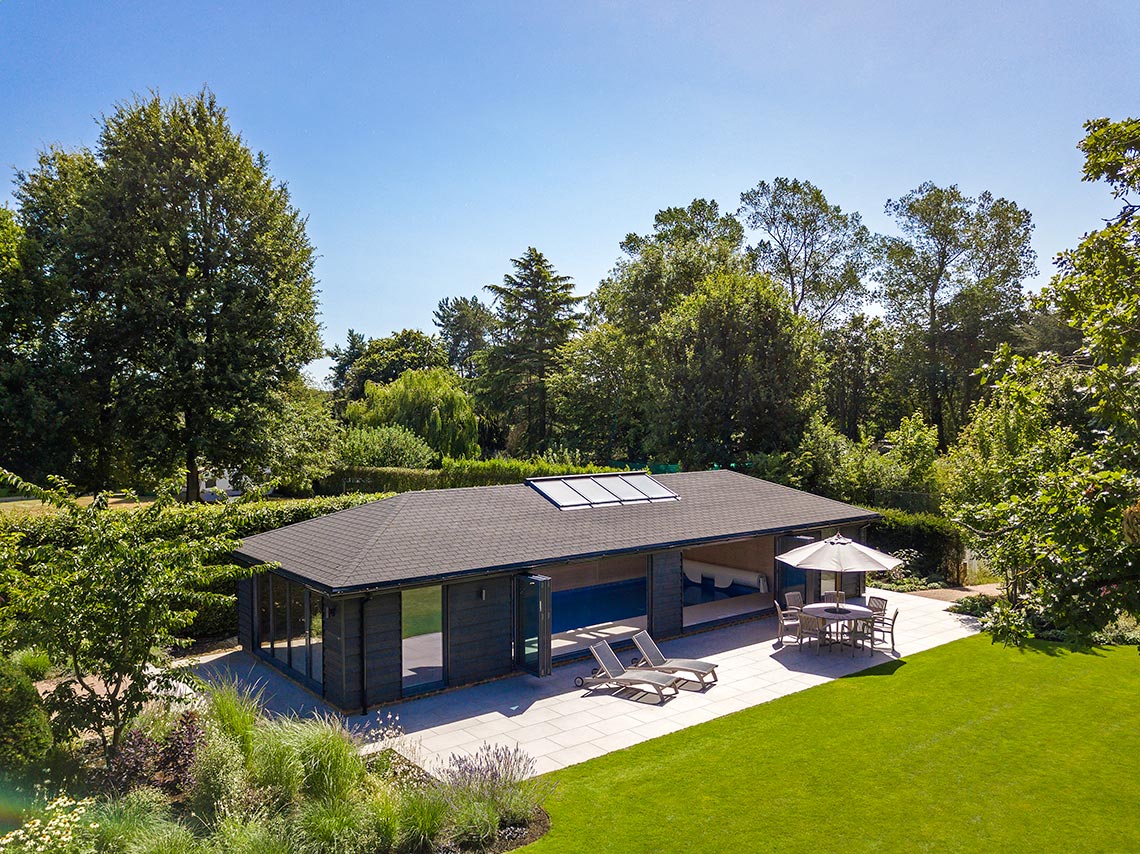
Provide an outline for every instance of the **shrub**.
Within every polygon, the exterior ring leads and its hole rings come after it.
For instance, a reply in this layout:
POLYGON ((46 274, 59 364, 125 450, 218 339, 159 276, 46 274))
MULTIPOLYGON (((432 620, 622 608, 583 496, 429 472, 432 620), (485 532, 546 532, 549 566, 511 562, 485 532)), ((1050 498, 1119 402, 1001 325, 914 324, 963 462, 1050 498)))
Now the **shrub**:
POLYGON ((892 554, 908 548, 914 550, 918 555, 911 568, 911 574, 917 576, 932 576, 953 581, 958 579, 965 551, 960 531, 954 523, 938 515, 926 513, 911 513, 894 509, 882 508, 877 510, 883 517, 871 524, 867 539, 870 546, 892 554))
POLYGON ((469 849, 483 849, 495 840, 499 827, 500 819, 494 804, 485 801, 470 799, 454 803, 451 824, 450 838, 459 847, 469 849))
POLYGON ((258 790, 259 796, 270 810, 284 810, 290 807, 298 800, 305 778, 305 769, 291 736, 291 723, 273 722, 264 724, 257 728, 254 734, 250 777, 252 785, 258 790))
POLYGON ((208 850, 205 844, 198 840, 190 830, 177 822, 168 820, 140 832, 124 849, 124 854, 194 854, 208 850))
POLYGON ((983 594, 977 594, 964 597, 951 604, 947 609, 949 612, 979 617, 986 616, 994 607, 996 598, 983 594))
POLYGON ((169 731, 152 736, 137 728, 128 732, 112 756, 106 772, 106 784, 113 791, 122 793, 140 785, 157 787, 173 795, 181 794, 192 787, 192 769, 197 751, 204 737, 204 732, 195 710, 184 710, 169 731))
POLYGON ((158 832, 170 822, 170 806, 168 798, 159 790, 147 787, 139 787, 119 798, 100 803, 89 812, 84 834, 99 852, 126 852, 137 840, 141 840, 148 834, 158 832))
POLYGON ((240 803, 245 791, 246 785, 244 756, 240 747, 233 739, 218 731, 210 733, 204 744, 199 748, 191 771, 193 783, 188 793, 187 803, 194 817, 205 826, 212 826, 228 806, 240 803))
POLYGON ((401 792, 398 808, 399 821, 398 825, 397 842, 399 850, 407 852, 415 852, 430 849, 441 834, 447 822, 449 810, 449 803, 444 789, 436 785, 408 787, 401 792))
POLYGON ((308 854, 366 854, 385 850, 388 846, 375 837, 376 822, 373 815, 363 802, 348 798, 326 798, 309 802, 302 806, 296 820, 300 850, 308 854))
POLYGON ((260 719, 264 689, 258 685, 248 687, 234 678, 211 683, 208 688, 207 720, 215 728, 230 739, 239 747, 246 762, 252 757, 255 730, 260 719))
POLYGON ((49 719, 37 690, 26 672, 10 662, 0 659, 0 774, 7 772, 19 772, 44 758, 52 746, 53 740, 49 719))
POLYGON ((24 671, 33 682, 44 680, 52 669, 52 662, 49 656, 45 651, 32 647, 28 647, 13 652, 10 657, 12 664, 24 671))
POLYGON ((549 792, 548 784, 534 779, 535 760, 518 747, 493 746, 485 742, 476 753, 470 756, 452 755, 447 766, 441 772, 441 779, 447 787, 451 798, 461 804, 476 802, 490 804, 499 820, 504 825, 525 824, 538 806, 540 806, 549 792))
POLYGON ((392 424, 378 427, 358 427, 348 429, 342 437, 337 450, 339 465, 346 467, 390 467, 414 469, 427 469, 438 460, 436 454, 423 438, 403 426, 392 424))
POLYGON ((295 849, 288 829, 280 820, 268 818, 263 815, 255 815, 245 818, 230 815, 221 819, 212 838, 215 851, 219 854, 292 854, 295 849))
POLYGON ((351 735, 335 717, 303 719, 293 719, 281 725, 289 727, 287 737, 304 771, 302 790, 306 797, 313 799, 345 799, 358 788, 365 775, 364 762, 351 735))

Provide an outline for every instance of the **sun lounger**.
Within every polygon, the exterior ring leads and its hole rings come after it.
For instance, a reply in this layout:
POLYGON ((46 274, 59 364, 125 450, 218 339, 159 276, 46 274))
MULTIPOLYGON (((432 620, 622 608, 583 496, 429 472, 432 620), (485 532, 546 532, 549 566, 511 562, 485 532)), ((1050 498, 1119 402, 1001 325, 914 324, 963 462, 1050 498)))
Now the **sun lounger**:
POLYGON ((627 670, 623 667, 612 649, 605 640, 591 646, 590 649, 598 665, 597 671, 591 677, 578 677, 575 681, 579 687, 595 688, 604 685, 610 685, 620 688, 633 688, 640 691, 652 690, 658 694, 659 702, 664 703, 666 696, 664 692, 671 688, 674 694, 678 693, 677 684, 680 678, 673 674, 655 670, 639 669, 635 671, 627 670))
POLYGON ((683 672, 692 673, 694 678, 688 680, 700 682, 702 690, 713 682, 717 681, 716 664, 707 661, 665 657, 647 632, 641 631, 634 636, 633 640, 641 655, 640 659, 634 663, 634 669, 651 669, 670 673, 683 672), (711 682, 706 682, 706 678, 711 676, 711 682))

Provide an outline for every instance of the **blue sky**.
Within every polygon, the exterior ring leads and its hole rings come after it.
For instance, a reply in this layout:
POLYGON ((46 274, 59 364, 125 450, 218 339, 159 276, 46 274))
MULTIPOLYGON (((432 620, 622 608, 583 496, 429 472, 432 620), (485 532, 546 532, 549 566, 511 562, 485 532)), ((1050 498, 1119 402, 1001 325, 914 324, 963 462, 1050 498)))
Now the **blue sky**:
POLYGON ((274 176, 287 182, 320 255, 317 265, 326 341, 340 342, 350 326, 375 337, 403 327, 431 328, 431 312, 442 297, 474 294, 509 271, 509 260, 534 244, 586 293, 612 266, 627 231, 649 231, 656 210, 705 196, 735 210, 741 191, 778 175, 809 179, 845 209, 859 210, 873 230, 889 231, 882 204, 927 180, 1011 198, 1033 212, 1041 282, 1050 274, 1051 259, 1113 210, 1105 189, 1079 183, 1081 123, 1088 117, 1140 114, 1140 4, 1132 2, 1032 3, 863 2, 763 3, 241 3, 58 3, 0 0, 0 169, 32 166, 38 148, 94 144, 98 117, 135 93, 191 94, 208 83, 250 146, 267 153, 274 176))

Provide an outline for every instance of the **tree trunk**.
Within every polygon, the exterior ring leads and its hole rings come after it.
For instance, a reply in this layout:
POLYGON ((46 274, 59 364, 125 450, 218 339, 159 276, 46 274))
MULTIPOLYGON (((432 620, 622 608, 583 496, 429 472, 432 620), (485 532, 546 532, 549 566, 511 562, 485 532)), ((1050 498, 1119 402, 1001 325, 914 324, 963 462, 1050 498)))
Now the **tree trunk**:
POLYGON ((186 490, 185 501, 188 503, 201 502, 201 497, 199 472, 197 456, 193 449, 187 450, 186 467, 186 490))

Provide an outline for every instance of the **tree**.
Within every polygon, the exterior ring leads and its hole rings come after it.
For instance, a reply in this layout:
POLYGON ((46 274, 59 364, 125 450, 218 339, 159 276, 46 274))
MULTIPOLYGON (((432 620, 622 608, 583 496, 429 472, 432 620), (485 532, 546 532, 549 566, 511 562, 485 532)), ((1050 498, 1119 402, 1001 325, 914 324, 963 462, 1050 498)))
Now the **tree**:
POLYGON ((463 377, 468 378, 474 377, 477 366, 475 355, 487 348, 496 321, 493 311, 476 297, 442 298, 433 314, 435 326, 439 329, 443 345, 447 353, 447 364, 463 377))
POLYGON ((1115 197, 1124 201, 1121 212, 1058 258, 1058 272, 1042 294, 1039 306, 1082 333, 1082 349, 1068 362, 1053 352, 1024 358, 1003 350, 991 367, 995 389, 990 402, 975 409, 973 421, 951 456, 945 510, 972 530, 977 545, 1005 577, 1009 601, 994 610, 990 622, 998 637, 1016 641, 1043 628, 1058 628, 1085 636, 1124 615, 1140 616, 1140 544, 1128 535, 1126 522, 1140 492, 1140 336, 1140 215, 1128 196, 1140 190, 1140 119, 1113 122, 1100 118, 1086 123, 1084 180, 1108 180, 1115 197))
POLYGON ((447 355, 437 338, 413 329, 405 329, 386 337, 370 340, 362 355, 355 360, 347 372, 343 392, 347 400, 359 400, 364 396, 366 384, 370 382, 382 385, 393 382, 408 370, 422 370, 447 367, 447 355))
POLYGON ((472 397, 462 388, 459 376, 448 368, 433 368, 425 370, 407 370, 395 381, 387 385, 369 382, 365 387, 365 399, 350 403, 347 412, 348 421, 355 426, 378 427, 394 424, 405 427, 423 438, 438 455, 456 458, 477 456, 479 452, 477 423, 472 397))
POLYGON ((328 393, 309 386, 303 377, 298 376, 281 390, 278 396, 278 411, 274 414, 270 438, 264 460, 248 463, 243 473, 255 482, 266 480, 264 473, 279 484, 284 492, 296 495, 312 495, 314 482, 331 473, 335 460, 335 448, 342 430, 332 415, 328 393))
POLYGON ((345 346, 336 345, 330 349, 326 350, 326 356, 335 362, 330 370, 330 385, 335 393, 340 393, 345 387, 349 371, 355 363, 366 351, 371 341, 361 334, 350 328, 348 332, 345 346))
POLYGON ((636 341, 644 341, 660 318, 694 290, 701 281, 716 272, 745 272, 748 263, 742 250, 743 228, 731 214, 721 214, 717 202, 696 198, 689 206, 662 209, 655 217, 653 232, 648 235, 628 234, 619 246, 625 255, 590 298, 591 313, 596 319, 612 323, 636 341))
POLYGON ((45 282, 59 309, 45 315, 65 333, 49 332, 63 341, 62 356, 77 379, 58 391, 80 399, 84 434, 110 444, 98 445, 90 485, 104 487, 125 456, 131 467, 165 474, 182 463, 187 471, 187 500, 199 498, 198 472, 204 461, 221 468, 236 468, 265 452, 275 395, 320 350, 315 313, 313 254, 301 215, 291 206, 286 188, 273 182, 264 155, 254 155, 230 126, 225 112, 207 89, 193 98, 162 100, 156 95, 122 104, 103 121, 95 154, 45 155, 37 172, 18 178, 17 196, 36 262, 25 275, 45 282))
POLYGON ((557 366, 558 353, 578 328, 579 316, 576 307, 583 299, 573 294, 573 283, 569 277, 558 274, 543 254, 530 246, 522 257, 511 260, 516 273, 504 275, 502 284, 485 286, 495 297, 494 305, 498 322, 495 339, 487 354, 483 389, 498 410, 506 412, 515 435, 513 450, 529 453, 545 451, 549 446, 552 424, 549 396, 549 381, 557 366))
POLYGON ((628 336, 613 324, 603 323, 593 327, 566 344, 560 354, 559 369, 550 380, 551 398, 557 421, 556 436, 560 443, 581 453, 594 462, 604 463, 617 458, 636 459, 642 452, 647 427, 641 407, 644 388, 633 386, 631 377, 648 375, 643 365, 635 365, 636 353, 628 336))
POLYGON ((926 392, 926 418, 937 428, 940 447, 945 447, 960 420, 947 404, 957 399, 957 414, 965 415, 976 396, 976 386, 970 386, 972 374, 984 354, 1010 338, 1023 306, 1021 281, 1035 272, 1035 254, 1029 245, 1033 225, 1029 211, 985 191, 976 199, 965 196, 956 185, 941 189, 928 181, 898 200, 888 200, 884 210, 894 218, 903 235, 880 240, 878 272, 880 294, 889 314, 922 353, 923 386, 926 392))
POLYGON ((921 405, 921 398, 912 399, 913 393, 901 372, 903 367, 897 334, 879 318, 870 318, 858 313, 842 324, 829 328, 821 337, 820 349, 824 372, 823 389, 824 401, 828 414, 842 433, 850 439, 857 441, 863 436, 880 437, 903 418, 903 413, 921 405))
POLYGON ((765 276, 719 274, 707 279, 654 329, 654 359, 651 364, 653 399, 654 448, 657 456, 680 460, 685 466, 699 468, 743 462, 750 453, 793 449, 809 413, 812 394, 812 347, 806 323, 792 313, 786 295, 765 276))
POLYGON ((759 269, 785 288, 789 295, 793 312, 808 318, 820 329, 841 313, 857 309, 867 293, 864 278, 870 267, 872 238, 858 213, 844 214, 839 206, 830 204, 820 189, 809 182, 778 177, 770 184, 761 180, 755 188, 741 194, 741 206, 738 213, 747 225, 760 231, 764 237, 751 250, 759 269))
POLYGON ((17 218, 5 231, 8 258, 14 258, 0 282, 0 422, 0 456, 26 476, 42 479, 49 472, 61 472, 88 487, 109 480, 125 460, 120 401, 133 385, 117 381, 124 371, 124 355, 138 338, 125 324, 125 303, 111 292, 111 284, 83 248, 94 234, 89 199, 99 165, 92 152, 51 149, 40 154, 35 170, 17 172, 15 196, 19 206, 17 218))
POLYGON ((127 727, 148 702, 173 684, 177 674, 164 666, 164 649, 186 644, 177 634, 195 618, 194 606, 233 600, 229 596, 200 592, 238 574, 239 568, 220 561, 239 544, 235 539, 204 527, 171 537, 160 523, 172 500, 168 491, 150 506, 131 512, 108 511, 99 500, 89 508, 80 507, 62 488, 41 489, 0 468, 0 481, 18 492, 53 505, 69 516, 71 543, 48 542, 25 548, 14 538, 0 537, 0 562, 6 569, 0 576, 0 638, 6 647, 33 646, 43 649, 55 661, 67 664, 66 674, 47 699, 57 727, 70 732, 95 732, 109 761, 127 727))

